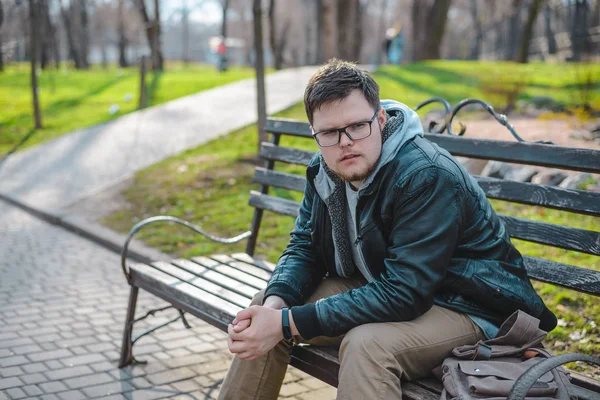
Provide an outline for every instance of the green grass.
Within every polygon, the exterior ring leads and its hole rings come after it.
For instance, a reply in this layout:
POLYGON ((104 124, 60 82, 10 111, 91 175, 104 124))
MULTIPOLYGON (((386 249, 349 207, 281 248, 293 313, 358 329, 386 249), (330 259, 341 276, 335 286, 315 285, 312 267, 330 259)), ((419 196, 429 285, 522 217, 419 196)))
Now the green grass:
MULTIPOLYGON (((120 69, 113 65, 106 69, 94 65, 89 71, 69 69, 63 63, 63 69, 42 71, 39 76, 39 95, 44 128, 36 132, 23 148, 41 143, 77 129, 112 120, 137 109, 139 92, 139 67, 120 69), (108 109, 113 105, 118 105, 119 111, 111 116, 108 109)), ((242 79, 254 77, 253 69, 245 67, 233 67, 223 73, 218 73, 214 66, 195 64, 167 63, 165 72, 155 74, 151 72, 147 76, 149 106, 157 105, 184 96, 242 79)), ((0 76, 0 156, 7 152, 34 128, 30 83, 30 66, 23 63, 8 66, 0 76)))
POLYGON ((600 64, 555 64, 533 63, 523 65, 509 62, 430 61, 432 62, 412 64, 399 68, 395 66, 383 66, 374 74, 381 88, 381 98, 389 98, 399 100, 413 107, 422 101, 435 96, 443 97, 453 105, 464 98, 474 97, 490 102, 498 111, 507 106, 507 94, 516 89, 518 99, 526 100, 535 97, 550 97, 561 107, 565 108, 581 106, 582 100, 586 95, 590 98, 590 105, 596 110, 600 109, 600 64), (592 83, 588 92, 584 88, 588 80, 592 83))
MULTIPOLYGON (((136 175, 134 184, 123 193, 129 203, 126 208, 104 219, 103 223, 121 232, 127 232, 133 224, 144 218, 159 214, 173 215, 197 223, 210 232, 224 236, 233 236, 249 229, 252 218, 253 208, 247 205, 249 190, 259 188, 251 183, 254 165, 261 164, 256 157, 257 129, 253 126, 249 126, 147 168, 136 175)), ((473 68, 493 68, 471 63, 434 62, 423 65, 411 65, 401 69, 385 67, 374 74, 381 86, 383 97, 399 99, 412 106, 423 99, 438 94, 443 95, 453 102, 465 97, 478 96, 476 83, 469 84, 473 68), (421 78, 423 90, 418 93, 408 87, 414 87, 421 78), (435 76, 434 70, 451 70, 450 75, 435 76), (388 77, 391 75, 404 76, 402 83, 388 77), (420 72, 424 67, 432 76, 420 72)), ((600 300, 551 285, 536 282, 535 287, 549 306, 559 316, 561 325, 550 334, 547 345, 558 352, 577 351, 589 354, 600 354, 600 317, 600 300)), ((142 230, 139 237, 147 243, 175 256, 187 257, 201 254, 243 252, 246 244, 226 245, 215 244, 176 225, 163 225, 142 230)), ((518 205, 493 200, 494 209, 505 214, 597 231, 600 224, 600 218, 596 218, 535 207, 518 205)), ((256 254, 274 262, 286 246, 294 219, 266 212, 262 222, 256 254)), ((515 244, 523 254, 542 257, 600 271, 600 257, 587 255, 516 240, 515 244)), ((282 138, 282 144, 315 151, 317 146, 310 140, 295 138, 282 138)), ((306 120, 302 103, 276 115, 280 117, 306 120)), ((300 201, 301 194, 273 188, 271 193, 300 201)), ((564 88, 569 82, 563 82, 561 88, 542 93, 549 96, 565 91, 564 100, 569 106, 569 89, 564 88)), ((542 70, 538 75, 541 82, 559 72, 541 65, 542 70)), ((303 174, 303 168, 282 165, 279 170, 303 174)), ((509 71, 518 66, 508 64, 509 71)), ((575 369, 580 369, 579 365, 570 365, 575 369)))

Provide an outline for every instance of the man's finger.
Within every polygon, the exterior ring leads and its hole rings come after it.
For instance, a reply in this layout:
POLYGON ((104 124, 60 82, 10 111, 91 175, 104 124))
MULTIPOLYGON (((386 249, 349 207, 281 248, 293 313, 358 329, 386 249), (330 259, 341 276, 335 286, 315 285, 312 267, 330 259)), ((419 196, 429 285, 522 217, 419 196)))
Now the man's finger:
POLYGON ((232 340, 230 345, 229 346, 231 352, 237 354, 248 352, 248 344, 242 341, 238 341, 232 340))
POLYGON ((254 312, 250 309, 252 308, 248 308, 238 312, 234 321, 237 320, 236 322, 238 322, 245 319, 249 319, 252 318, 252 313, 254 312))
POLYGON ((238 333, 241 332, 247 328, 250 327, 251 323, 251 320, 249 319, 238 321, 236 325, 234 322, 233 330, 238 333))

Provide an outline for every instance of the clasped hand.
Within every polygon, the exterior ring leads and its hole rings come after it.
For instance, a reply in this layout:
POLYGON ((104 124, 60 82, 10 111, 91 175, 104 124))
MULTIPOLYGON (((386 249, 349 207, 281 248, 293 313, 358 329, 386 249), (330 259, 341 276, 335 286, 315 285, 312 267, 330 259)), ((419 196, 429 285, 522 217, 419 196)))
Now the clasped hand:
POLYGON ((281 310, 277 310, 269 307, 261 306, 252 306, 239 312, 234 320, 228 327, 228 339, 227 339, 229 350, 243 360, 253 360, 265 354, 277 345, 283 338, 281 316, 281 310))

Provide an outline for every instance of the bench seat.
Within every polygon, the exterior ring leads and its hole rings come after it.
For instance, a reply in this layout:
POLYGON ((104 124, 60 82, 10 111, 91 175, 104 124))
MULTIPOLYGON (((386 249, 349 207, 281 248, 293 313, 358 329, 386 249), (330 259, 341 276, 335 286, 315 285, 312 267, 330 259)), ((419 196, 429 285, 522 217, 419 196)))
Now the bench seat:
MULTIPOLYGON (((224 331, 238 312, 249 305, 253 296, 260 290, 265 288, 275 265, 243 253, 229 255, 221 254, 205 257, 194 257, 190 259, 174 259, 168 262, 161 261, 149 263, 133 263, 129 265, 132 284, 170 302, 174 306, 199 318, 224 331)), ((291 365, 336 387, 339 365, 337 349, 300 345, 293 349, 291 365)), ((402 387, 405 398, 413 400, 438 400, 442 389, 441 383, 432 377, 412 382, 405 382, 402 387)), ((575 383, 581 385, 579 395, 581 400, 599 399, 600 383, 578 374, 572 374, 575 383)))

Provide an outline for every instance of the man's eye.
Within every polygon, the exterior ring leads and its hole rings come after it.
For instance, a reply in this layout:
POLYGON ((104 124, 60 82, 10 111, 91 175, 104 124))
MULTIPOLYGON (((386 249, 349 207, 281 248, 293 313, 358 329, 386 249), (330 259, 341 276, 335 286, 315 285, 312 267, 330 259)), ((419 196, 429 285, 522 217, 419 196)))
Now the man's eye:
POLYGON ((360 130, 366 126, 368 124, 364 123, 358 123, 353 125, 352 125, 347 129, 354 130, 352 131, 360 130))
POLYGON ((337 131, 333 130, 329 131, 324 131, 319 134, 323 137, 330 137, 335 136, 337 135, 337 131))

